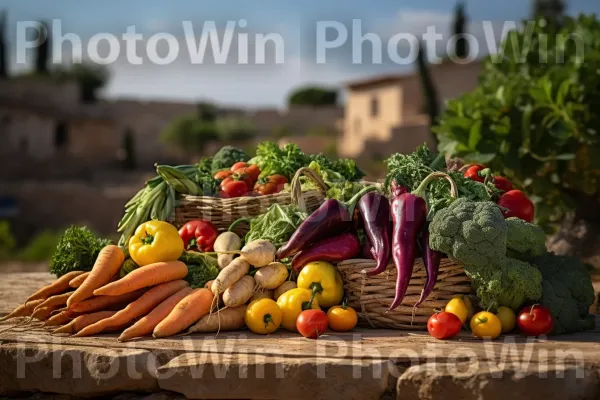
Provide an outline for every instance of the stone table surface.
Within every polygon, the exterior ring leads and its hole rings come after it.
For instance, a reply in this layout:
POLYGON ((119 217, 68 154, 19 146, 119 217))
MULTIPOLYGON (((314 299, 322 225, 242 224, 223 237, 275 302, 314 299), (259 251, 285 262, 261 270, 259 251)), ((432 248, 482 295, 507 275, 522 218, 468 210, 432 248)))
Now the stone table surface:
MULTIPOLYGON (((314 341, 283 331, 265 337, 247 331, 207 334, 182 335, 166 339, 142 339, 120 344, 112 334, 83 338, 51 335, 38 324, 25 325, 25 318, 0 323, 0 395, 13 395, 28 392, 58 393, 76 397, 105 396, 132 392, 164 393, 165 398, 254 399, 376 399, 504 399, 508 397, 520 399, 600 399, 600 328, 587 332, 544 339, 534 339, 516 335, 504 336, 494 341, 481 341, 464 332, 454 340, 438 341, 421 331, 376 330, 360 328, 348 333, 331 332, 314 341)), ((42 285, 52 281, 52 275, 41 273, 0 274, 0 315, 6 314, 42 285)))

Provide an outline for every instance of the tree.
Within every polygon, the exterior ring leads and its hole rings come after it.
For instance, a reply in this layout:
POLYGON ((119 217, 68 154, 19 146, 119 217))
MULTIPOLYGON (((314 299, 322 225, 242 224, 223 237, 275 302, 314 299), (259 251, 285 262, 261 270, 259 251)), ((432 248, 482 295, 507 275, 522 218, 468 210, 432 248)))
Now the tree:
POLYGON ((302 105, 315 106, 313 107, 337 105, 338 91, 320 87, 303 87, 292 92, 288 99, 288 106, 302 105))
POLYGON ((457 57, 462 59, 466 58, 469 52, 469 43, 467 39, 461 36, 467 33, 466 28, 468 21, 465 11, 465 6, 463 2, 458 2, 455 9, 455 14, 453 28, 453 33, 457 39, 455 43, 455 48, 454 50, 457 57))
POLYGON ((425 51, 425 47, 424 43, 420 43, 417 61, 421 79, 422 86, 426 107, 430 120, 430 126, 436 123, 439 113, 439 106, 437 92, 431 77, 426 58, 425 51))
POLYGON ((133 133, 131 129, 127 128, 123 136, 123 143, 122 143, 124 155, 123 161, 123 165, 124 169, 131 170, 135 169, 136 165, 135 154, 135 141, 133 133))
POLYGON ((504 50, 503 57, 489 56, 485 63, 478 88, 450 102, 434 130, 440 140, 439 149, 453 157, 460 157, 469 163, 484 163, 493 170, 509 177, 517 187, 522 188, 531 196, 536 206, 536 220, 550 231, 560 229, 552 245, 555 251, 575 255, 599 266, 597 254, 600 244, 600 114, 597 109, 600 102, 600 42, 600 21, 594 16, 583 15, 578 18, 565 17, 561 25, 536 23, 532 36, 522 31, 511 32, 502 46, 504 50), (523 58, 520 50, 526 40, 531 44, 523 58), (572 32, 577 32, 582 43, 576 43, 570 39, 572 32), (582 63, 582 49, 586 59, 582 63))
POLYGON ((39 36, 37 42, 36 52, 35 67, 35 72, 40 75, 49 75, 49 58, 51 38, 50 33, 48 26, 45 22, 39 22, 39 36))
POLYGON ((217 108, 212 103, 202 102, 197 104, 198 119, 202 121, 209 122, 215 122, 217 118, 217 108))
POLYGON ((8 76, 7 67, 7 63, 6 50, 7 52, 6 43, 6 11, 2 10, 0 13, 0 78, 5 78, 8 76))
POLYGON ((177 119, 161 133, 161 140, 164 144, 175 146, 189 153, 202 153, 206 143, 219 138, 215 122, 202 121, 195 116, 186 116, 177 119))
POLYGON ((564 18, 567 6, 564 0, 533 0, 532 13, 531 17, 534 19, 540 18, 540 17, 551 23, 560 24, 564 18))

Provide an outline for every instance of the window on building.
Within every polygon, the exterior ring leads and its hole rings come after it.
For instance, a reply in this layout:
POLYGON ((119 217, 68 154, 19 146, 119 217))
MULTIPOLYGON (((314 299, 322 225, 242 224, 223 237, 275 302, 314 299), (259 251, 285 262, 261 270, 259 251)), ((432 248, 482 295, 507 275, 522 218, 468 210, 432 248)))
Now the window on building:
POLYGON ((68 124, 62 121, 55 124, 54 138, 54 142, 55 148, 59 149, 65 147, 68 143, 69 139, 68 134, 68 124))
POLYGON ((371 116, 373 118, 378 116, 379 112, 379 103, 377 98, 375 97, 374 96, 371 100, 370 108, 371 116))

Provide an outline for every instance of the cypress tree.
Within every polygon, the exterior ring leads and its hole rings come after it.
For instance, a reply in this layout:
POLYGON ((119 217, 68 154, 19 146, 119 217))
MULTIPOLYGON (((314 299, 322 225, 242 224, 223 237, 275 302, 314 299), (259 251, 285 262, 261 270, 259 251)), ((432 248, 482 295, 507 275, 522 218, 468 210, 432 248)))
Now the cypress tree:
POLYGON ((7 48, 6 43, 6 37, 5 33, 6 29, 6 11, 4 10, 0 12, 0 78, 5 78, 8 76, 7 67, 7 59, 6 52, 7 48))
POLYGON ((534 0, 532 7, 532 18, 542 17, 547 20, 550 24, 560 25, 565 14, 567 7, 565 0, 534 0))
POLYGON ((51 40, 49 28, 45 22, 39 22, 39 36, 37 44, 36 51, 35 70, 37 74, 42 75, 49 75, 49 70, 48 66, 49 62, 50 44, 51 40))
POLYGON ((467 39, 463 37, 458 38, 466 33, 466 28, 468 21, 465 11, 465 6, 463 2, 458 2, 455 9, 455 14, 453 28, 453 33, 457 39, 455 43, 455 55, 459 58, 463 59, 466 58, 469 52, 469 43, 467 39))
POLYGON ((421 79, 426 108, 430 118, 430 125, 432 126, 436 123, 439 113, 439 105, 437 96, 437 92, 428 67, 425 52, 425 47, 424 43, 420 43, 417 61, 421 79))

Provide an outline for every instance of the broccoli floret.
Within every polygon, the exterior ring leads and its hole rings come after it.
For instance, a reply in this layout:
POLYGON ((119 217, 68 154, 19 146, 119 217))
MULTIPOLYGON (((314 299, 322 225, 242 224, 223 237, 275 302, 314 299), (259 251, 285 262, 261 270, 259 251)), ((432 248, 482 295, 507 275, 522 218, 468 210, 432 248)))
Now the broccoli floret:
POLYGON ((546 234, 540 226, 529 223, 521 219, 515 217, 506 219, 508 231, 507 236, 507 254, 512 257, 525 261, 529 261, 536 257, 543 255, 547 252, 545 244, 546 240, 546 234))
POLYGON ((540 303, 549 308, 555 319, 553 334, 576 332, 594 327, 594 319, 589 313, 589 308, 593 304, 595 295, 590 275, 585 265, 576 258, 567 256, 559 256, 552 254, 546 254, 535 259, 534 263, 538 267, 543 279, 542 284, 542 295, 540 303))
POLYGON ((540 273, 535 267, 528 263, 512 258, 504 257, 494 266, 489 265, 477 266, 465 265, 465 272, 470 278, 477 292, 482 308, 495 310, 499 306, 506 306, 511 308, 516 311, 528 300, 532 301, 539 300, 542 294, 541 281, 542 283, 542 277, 540 273))
POLYGON ((445 253, 454 259, 458 260, 466 265, 483 266, 493 266, 506 256, 507 225, 498 206, 491 202, 475 202, 464 199, 458 199, 448 207, 439 211, 434 217, 429 227, 430 235, 430 245, 432 249, 445 253))
POLYGON ((224 146, 215 154, 212 160, 211 168, 213 173, 218 171, 224 169, 230 168, 234 163, 241 161, 247 161, 249 158, 247 154, 242 150, 238 148, 231 146, 224 146))

